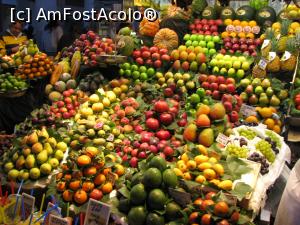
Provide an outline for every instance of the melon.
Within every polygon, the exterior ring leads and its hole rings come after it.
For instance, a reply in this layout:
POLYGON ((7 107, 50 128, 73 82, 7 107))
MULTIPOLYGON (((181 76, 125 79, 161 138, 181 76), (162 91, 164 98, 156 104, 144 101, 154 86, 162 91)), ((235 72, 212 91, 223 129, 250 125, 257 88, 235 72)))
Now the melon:
POLYGON ((223 8, 220 14, 220 18, 223 20, 228 19, 232 19, 232 21, 235 17, 235 12, 233 8, 229 7, 224 7, 226 8, 223 8))
POLYGON ((71 75, 68 73, 65 73, 61 74, 61 75, 59 79, 60 80, 66 82, 71 79, 71 75))
POLYGON ((286 10, 283 10, 279 12, 277 16, 277 21, 283 22, 281 21, 286 20, 288 19, 288 16, 286 10))
POLYGON ((66 85, 66 89, 75 89, 77 86, 76 80, 72 79, 71 79, 67 81, 66 85))
POLYGON ((59 92, 61 93, 66 90, 66 85, 64 81, 57 81, 54 86, 54 89, 59 92))
POLYGON ((241 6, 241 7, 237 9, 236 14, 236 19, 240 20, 241 21, 249 21, 254 19, 255 15, 255 9, 250 6, 246 5, 245 6, 241 6))
POLYGON ((265 23, 269 23, 271 24, 275 22, 276 18, 276 13, 274 9, 271 7, 267 6, 262 8, 258 11, 257 11, 255 19, 260 26, 267 24, 265 23))
POLYGON ((209 6, 205 8, 202 13, 202 18, 205 19, 215 19, 217 18, 217 14, 216 10, 212 7, 209 6))

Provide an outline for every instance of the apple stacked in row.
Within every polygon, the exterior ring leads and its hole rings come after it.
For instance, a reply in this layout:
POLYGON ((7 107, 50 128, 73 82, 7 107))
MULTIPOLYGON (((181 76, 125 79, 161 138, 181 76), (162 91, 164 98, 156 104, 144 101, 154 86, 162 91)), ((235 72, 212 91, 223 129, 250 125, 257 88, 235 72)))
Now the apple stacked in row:
POLYGON ((120 67, 119 74, 128 78, 130 78, 137 82, 140 81, 145 81, 152 78, 155 75, 156 71, 153 67, 149 67, 142 65, 131 64, 127 62, 125 63, 123 63, 120 67))
POLYGON ((155 46, 150 47, 150 48, 146 46, 142 46, 141 48, 134 51, 132 55, 133 58, 138 65, 141 65, 152 66, 156 68, 160 68, 163 67, 164 64, 166 64, 170 63, 170 56, 167 49, 161 48, 161 49, 155 46))
POLYGON ((235 123, 238 122, 239 118, 239 112, 241 107, 243 103, 243 102, 239 95, 233 95, 235 96, 228 94, 224 94, 222 97, 222 102, 226 110, 226 112, 228 116, 231 123, 235 123))
POLYGON ((269 79, 263 79, 255 78, 251 80, 251 79, 246 78, 240 81, 240 87, 243 91, 240 95, 243 101, 243 102, 247 103, 251 105, 268 106, 272 106, 276 107, 280 105, 282 101, 288 97, 288 92, 285 88, 284 90, 284 85, 282 86, 278 89, 274 89, 272 83, 269 79))
POLYGON ((228 55, 218 54, 213 57, 209 64, 212 69, 212 73, 230 77, 234 78, 238 80, 243 78, 245 75, 250 69, 251 64, 251 60, 244 56, 234 56, 228 55))
POLYGON ((221 100, 222 96, 226 93, 230 94, 234 94, 236 93, 235 80, 232 78, 226 78, 223 76, 208 75, 204 74, 200 74, 198 79, 201 86, 201 87, 205 89, 206 93, 206 95, 212 96, 213 99, 217 100, 221 100))
POLYGON ((216 36, 220 33, 218 33, 219 27, 223 25, 223 21, 221 19, 215 20, 199 19, 195 19, 189 26, 189 30, 190 30, 192 34, 199 34, 212 35, 216 36))
POLYGON ((242 53, 246 55, 250 55, 254 57, 257 56, 257 51, 256 51, 262 43, 262 40, 258 38, 257 39, 245 38, 241 38, 233 37, 235 38, 228 37, 224 38, 223 39, 223 45, 224 47, 219 51, 224 54, 228 51, 231 54, 238 53, 242 53))

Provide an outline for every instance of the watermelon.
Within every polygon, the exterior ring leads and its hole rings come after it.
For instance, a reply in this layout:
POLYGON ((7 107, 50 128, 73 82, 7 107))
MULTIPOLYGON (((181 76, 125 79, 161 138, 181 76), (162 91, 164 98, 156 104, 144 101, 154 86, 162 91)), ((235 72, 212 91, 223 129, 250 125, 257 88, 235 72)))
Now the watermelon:
POLYGON ((259 25, 265 25, 266 23, 271 24, 275 22, 276 20, 276 13, 274 9, 271 7, 267 6, 262 8, 258 11, 257 11, 255 19, 259 25))
POLYGON ((240 20, 241 21, 249 21, 254 19, 255 13, 255 9, 250 6, 246 5, 245 6, 241 6, 241 7, 237 9, 236 14, 236 19, 240 20))
POLYGON ((277 21, 281 21, 280 22, 289 18, 288 17, 286 10, 283 10, 279 12, 277 16, 277 21))
POLYGON ((217 18, 217 14, 216 10, 212 7, 209 6, 205 8, 202 13, 202 18, 205 19, 215 19, 217 18))
POLYGON ((229 7, 224 7, 226 8, 223 8, 220 14, 220 18, 223 20, 228 19, 232 19, 232 21, 235 17, 235 12, 233 8, 229 7))

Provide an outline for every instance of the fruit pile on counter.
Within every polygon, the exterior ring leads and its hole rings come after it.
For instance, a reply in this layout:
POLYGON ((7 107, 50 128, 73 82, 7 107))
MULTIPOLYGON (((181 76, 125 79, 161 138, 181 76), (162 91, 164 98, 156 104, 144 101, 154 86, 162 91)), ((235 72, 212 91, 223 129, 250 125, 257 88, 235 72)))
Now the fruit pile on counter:
MULTIPOLYGON (((163 12, 162 16, 182 18, 190 17, 190 23, 182 37, 170 28, 159 29, 158 22, 143 21, 140 25, 141 35, 152 36, 154 41, 147 45, 127 27, 121 29, 114 40, 100 36, 91 30, 84 34, 57 56, 54 63, 31 42, 11 58, 5 57, 1 60, 0 91, 21 90, 28 88, 25 78, 33 79, 53 73, 45 90, 48 101, 41 108, 34 110, 26 120, 16 126, 15 133, 9 141, 0 141, 0 148, 6 149, 1 156, 1 182, 13 190, 17 183, 22 190, 41 188, 47 200, 51 199, 54 209, 61 208, 61 215, 69 220, 71 214, 74 218, 74 225, 84 220, 98 223, 92 212, 96 206, 109 207, 111 212, 103 214, 103 220, 108 220, 113 224, 146 225, 153 224, 195 224, 207 225, 250 224, 264 205, 263 200, 267 195, 267 191, 280 175, 283 166, 290 156, 290 150, 281 135, 285 128, 284 117, 288 114, 295 117, 300 116, 300 83, 298 61, 300 38, 300 26, 296 19, 299 9, 289 5, 277 17, 274 9, 256 1, 235 10, 229 7, 207 6, 206 0, 194 0, 193 10, 184 13, 174 6, 163 12), (116 58, 122 55, 122 61, 118 65, 118 71, 114 78, 109 78, 101 68, 105 64, 108 69, 116 66, 116 58), (17 65, 15 73, 9 72, 11 65, 17 65)), ((12 217, 16 225, 22 220, 38 217, 32 212, 23 218, 24 208, 13 212, 21 217, 12 217)), ((1 192, 2 207, 17 206, 18 202, 1 192)), ((43 215, 48 216, 50 205, 43 215)), ((163 21, 165 27, 171 25, 163 21)), ((38 199, 38 194, 30 193, 38 199)))

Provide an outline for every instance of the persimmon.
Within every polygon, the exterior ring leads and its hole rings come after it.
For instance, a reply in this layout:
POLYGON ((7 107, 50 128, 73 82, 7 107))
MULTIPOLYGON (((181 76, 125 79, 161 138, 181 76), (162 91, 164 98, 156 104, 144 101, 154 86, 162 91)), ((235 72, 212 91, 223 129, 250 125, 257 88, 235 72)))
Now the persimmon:
POLYGON ((211 223, 211 215, 209 214, 204 214, 201 218, 201 225, 210 225, 211 223))
POLYGON ((207 207, 214 204, 214 201, 209 199, 206 199, 206 201, 205 199, 200 207, 201 210, 205 211, 207 207))
POLYGON ((75 192, 74 197, 73 196, 75 202, 79 204, 83 204, 87 201, 88 197, 87 193, 83 190, 81 189, 79 190, 78 190, 75 192))
POLYGON ((192 212, 189 217, 189 223, 195 223, 197 220, 199 216, 199 213, 197 212, 192 212))
POLYGON ((66 187, 66 183, 62 181, 61 181, 57 183, 56 187, 57 191, 63 192, 64 190, 65 192, 66 187))
POLYGON ((97 172, 97 168, 93 166, 89 167, 84 169, 84 175, 87 176, 92 176, 96 174, 97 172))
POLYGON ((69 202, 70 202, 74 199, 73 198, 74 193, 73 192, 69 190, 66 190, 64 191, 62 196, 63 196, 64 201, 69 202))
POLYGON ((86 166, 90 164, 91 162, 91 158, 89 156, 85 155, 82 155, 78 157, 77 160, 77 164, 80 166, 86 166))
POLYGON ((104 174, 100 173, 94 178, 94 183, 95 185, 99 185, 103 184, 106 180, 106 178, 104 174))
POLYGON ((62 179, 63 175, 63 173, 59 172, 61 173, 57 173, 56 176, 56 180, 58 180, 62 179))
POLYGON ((70 181, 72 179, 72 175, 70 174, 65 174, 64 177, 65 181, 70 181))
POLYGON ((201 198, 197 198, 193 203, 195 207, 196 205, 198 208, 202 205, 203 201, 201 198))
POLYGON ((226 216, 224 215, 228 214, 229 210, 228 204, 226 202, 222 201, 221 201, 217 203, 214 208, 214 214, 218 215, 219 216, 226 216))
POLYGON ((101 200, 103 196, 103 194, 101 190, 97 189, 93 189, 89 195, 90 198, 97 200, 101 200))
POLYGON ((81 171, 73 171, 72 176, 72 178, 76 179, 80 179, 83 175, 81 171))
POLYGON ((104 168, 102 172, 105 176, 110 172, 111 172, 111 168, 104 168))
POLYGON ((104 184, 101 188, 101 189, 104 194, 108 194, 109 193, 113 190, 113 186, 111 182, 108 182, 104 184))
POLYGON ((44 68, 42 67, 40 67, 39 66, 38 71, 42 73, 43 71, 44 73, 44 68))
POLYGON ((78 190, 80 187, 80 181, 78 180, 73 180, 75 181, 71 181, 69 184, 69 188, 74 191, 78 190))
POLYGON ((82 185, 82 190, 86 191, 87 192, 91 192, 94 188, 95 187, 94 183, 93 183, 89 181, 85 181, 82 185))

